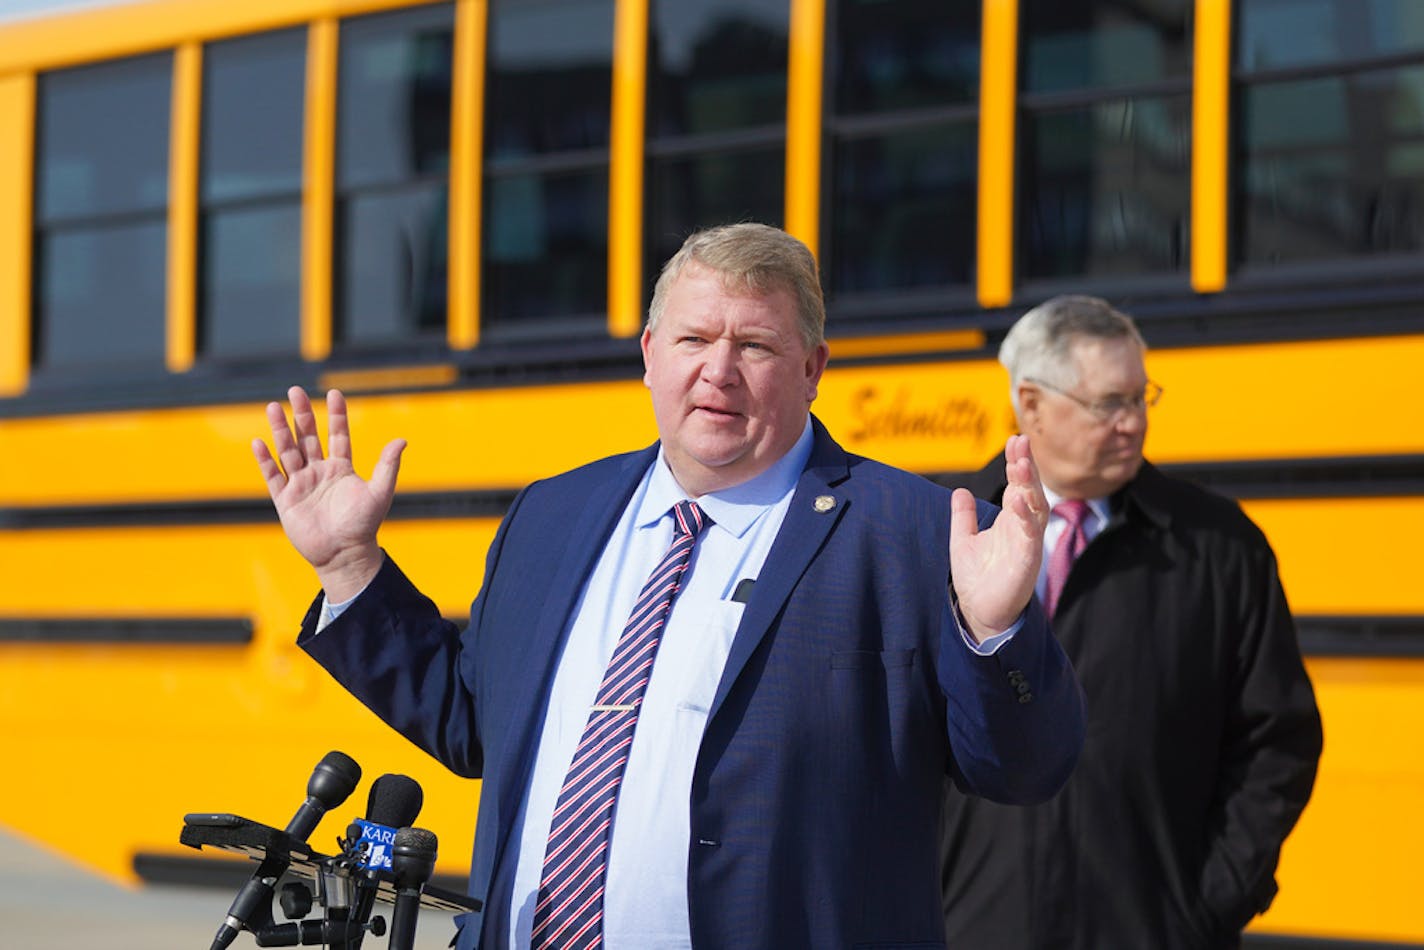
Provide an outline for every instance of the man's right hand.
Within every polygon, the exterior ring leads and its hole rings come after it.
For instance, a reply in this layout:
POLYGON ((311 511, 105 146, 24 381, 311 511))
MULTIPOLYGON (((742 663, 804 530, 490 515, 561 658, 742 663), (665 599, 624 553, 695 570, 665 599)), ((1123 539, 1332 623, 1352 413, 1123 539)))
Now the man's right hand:
POLYGON ((293 426, 289 426, 280 402, 268 403, 266 410, 272 433, 272 449, 260 438, 251 445, 284 530, 295 549, 314 566, 329 602, 349 600, 366 587, 380 568, 384 557, 376 541, 378 528, 390 509, 405 441, 398 438, 385 446, 368 482, 357 475, 353 467, 345 398, 337 389, 327 392, 329 457, 324 457, 312 404, 304 390, 295 386, 288 390, 293 426))

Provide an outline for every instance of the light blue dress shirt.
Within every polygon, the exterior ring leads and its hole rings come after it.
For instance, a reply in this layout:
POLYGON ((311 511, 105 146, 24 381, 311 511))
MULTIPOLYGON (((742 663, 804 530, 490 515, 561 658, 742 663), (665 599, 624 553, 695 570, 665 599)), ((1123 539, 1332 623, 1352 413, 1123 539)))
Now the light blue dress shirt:
MULTIPOLYGON (((619 797, 608 861, 604 924, 605 946, 613 950, 691 947, 686 889, 692 777, 708 713, 745 605, 730 599, 741 580, 757 577, 775 539, 812 447, 810 422, 789 454, 749 482, 695 499, 714 522, 701 537, 668 620, 642 706, 619 797)), ((510 948, 527 949, 552 812, 607 664, 646 578, 663 556, 672 538, 671 508, 686 497, 660 454, 634 493, 583 590, 555 676, 524 809, 514 833, 519 849, 507 927, 510 948)))

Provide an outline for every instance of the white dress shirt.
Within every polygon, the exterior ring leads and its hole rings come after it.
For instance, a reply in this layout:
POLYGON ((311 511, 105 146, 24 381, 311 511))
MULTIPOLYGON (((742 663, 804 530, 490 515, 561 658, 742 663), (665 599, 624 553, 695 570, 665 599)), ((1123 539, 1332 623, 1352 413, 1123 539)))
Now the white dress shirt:
MULTIPOLYGON (((1044 492, 1051 511, 1045 531, 1044 548, 1036 588, 1037 595, 1042 603, 1046 593, 1048 563, 1051 552, 1055 550, 1067 527, 1067 520, 1051 510, 1065 498, 1044 486, 1044 492)), ((1090 509, 1083 526, 1086 540, 1090 542, 1100 533, 1107 523, 1111 512, 1109 498, 1084 499, 1090 509)))

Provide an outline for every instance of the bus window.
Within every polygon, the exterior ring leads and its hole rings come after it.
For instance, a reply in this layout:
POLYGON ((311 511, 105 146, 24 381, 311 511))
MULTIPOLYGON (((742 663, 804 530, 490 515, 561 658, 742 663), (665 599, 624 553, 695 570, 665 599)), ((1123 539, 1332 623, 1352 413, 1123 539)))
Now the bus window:
POLYGON ((1318 2, 1304 5, 1242 0, 1239 9, 1238 73, 1241 85, 1237 134, 1239 157, 1234 185, 1237 227, 1235 257, 1244 269, 1370 256, 1387 264, 1389 255, 1409 255, 1408 266, 1417 267, 1417 253, 1424 245, 1424 121, 1424 8, 1412 2, 1318 2))
POLYGON ((979 4, 945 4, 915 0, 841 0, 835 6, 827 52, 830 92, 828 108, 830 238, 825 260, 828 288, 837 298, 832 314, 854 315, 847 296, 854 293, 968 286, 973 278, 977 190, 977 103, 979 92, 981 12, 979 4))
POLYGON ((1021 199, 1018 212, 1020 260, 1023 280, 1093 277, 1128 277, 1175 274, 1186 281, 1190 188, 1192 4, 1186 0, 1062 4, 1054 0, 1026 0, 1021 11, 1022 45, 1021 199))
POLYGON ((37 108, 34 292, 36 377, 72 384, 77 372, 86 378, 163 373, 165 363, 165 248, 172 55, 160 54, 46 73, 39 76, 37 108))
POLYGON ((1424 9, 1414 0, 1237 0, 1239 34, 1236 46, 1239 67, 1249 72, 1273 69, 1341 64, 1364 58, 1424 53, 1424 9))
POLYGON ((422 338, 443 346, 446 320, 449 149, 454 7, 448 3, 347 19, 340 24, 336 169, 334 310, 333 332, 336 345, 349 349, 408 344, 422 338))
POLYGON ((648 170, 645 285, 650 289, 663 263, 676 252, 687 235, 701 227, 747 219, 780 226, 784 215, 785 137, 789 27, 789 0, 653 0, 650 6, 647 133, 648 170))
POLYGON ((494 0, 489 9, 484 185, 483 323, 491 337, 603 335, 606 329, 608 254, 608 190, 614 20, 614 0, 494 0))
POLYGON ((306 32, 298 29, 212 43, 204 51, 200 192, 200 351, 213 360, 299 354, 303 114, 306 32))

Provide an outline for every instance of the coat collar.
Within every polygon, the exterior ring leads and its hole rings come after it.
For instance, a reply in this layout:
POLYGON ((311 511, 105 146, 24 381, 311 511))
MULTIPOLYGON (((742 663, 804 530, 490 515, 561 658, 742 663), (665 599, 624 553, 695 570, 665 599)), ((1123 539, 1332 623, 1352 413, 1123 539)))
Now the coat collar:
POLYGON ((1136 512, 1160 530, 1167 530, 1171 525, 1173 518, 1171 505, 1168 498, 1168 478, 1145 459, 1136 476, 1114 496, 1114 516, 1128 517, 1130 512, 1136 512))
MULTIPOLYGON (((1142 519, 1160 530, 1168 530, 1173 520, 1168 477, 1145 459, 1136 476, 1109 499, 1112 514, 1107 527, 1129 520, 1142 519)), ((996 504, 1001 504, 1006 484, 1004 473, 1005 457, 1001 451, 987 466, 962 481, 952 481, 948 484, 963 484, 980 497, 996 504)))

